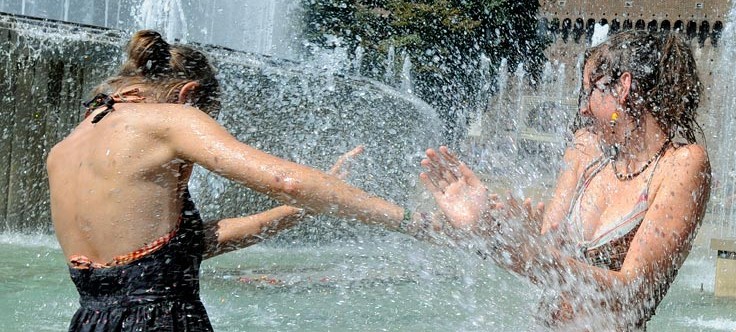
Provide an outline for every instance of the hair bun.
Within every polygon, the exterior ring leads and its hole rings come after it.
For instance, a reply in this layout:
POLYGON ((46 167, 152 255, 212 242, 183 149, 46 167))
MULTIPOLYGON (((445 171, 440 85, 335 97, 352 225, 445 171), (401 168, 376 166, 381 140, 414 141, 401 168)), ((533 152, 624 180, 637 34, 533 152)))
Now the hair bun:
POLYGON ((171 58, 170 50, 170 46, 157 31, 150 30, 140 30, 133 35, 129 41, 127 49, 128 59, 123 68, 122 73, 125 75, 141 75, 149 77, 155 76, 170 71, 170 66, 169 62, 171 58))

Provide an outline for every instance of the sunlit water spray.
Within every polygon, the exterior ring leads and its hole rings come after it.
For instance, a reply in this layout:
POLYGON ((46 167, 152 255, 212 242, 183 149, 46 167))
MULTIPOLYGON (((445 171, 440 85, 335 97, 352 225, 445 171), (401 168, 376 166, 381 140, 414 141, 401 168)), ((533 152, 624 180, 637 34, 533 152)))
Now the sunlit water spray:
MULTIPOLYGON (((733 23, 726 25, 721 40, 721 57, 713 76, 713 87, 710 91, 714 92, 713 102, 720 110, 727 110, 714 119, 718 123, 717 134, 714 138, 714 142, 708 142, 713 151, 710 155, 714 174, 712 203, 715 221, 719 225, 721 237, 736 237, 736 209, 735 205, 736 201, 736 140, 734 136, 736 129, 736 115, 733 111, 736 106, 736 83, 732 74, 733 62, 736 57, 736 29, 733 23)), ((736 22, 736 4, 729 13, 728 22, 736 22)))
MULTIPOLYGON (((490 243, 480 238, 455 248, 455 242, 439 240, 440 246, 340 220, 310 219, 297 229, 270 242, 206 262, 203 268, 203 297, 217 331, 236 331, 260 329, 305 331, 340 330, 512 331, 533 329, 529 313, 535 311, 541 292, 476 255, 467 245, 485 249, 490 243)), ((360 143, 367 144, 367 151, 354 165, 350 182, 409 206, 427 199, 416 186, 417 163, 426 147, 439 145, 439 119, 426 104, 387 85, 346 75, 359 66, 349 61, 344 49, 326 53, 313 63, 298 63, 209 48, 220 69, 225 88, 225 109, 220 119, 238 138, 254 146, 289 159, 326 169, 339 154, 360 143)), ((53 236, 6 233, 0 235, 0 258, 5 264, 0 270, 0 320, 11 330, 64 330, 76 306, 77 296, 67 274, 63 257, 53 236)), ((524 71, 517 70, 517 75, 499 76, 494 101, 487 108, 500 112, 483 125, 483 130, 495 130, 494 139, 477 149, 472 160, 489 181, 505 178, 503 185, 530 188, 541 181, 538 174, 555 171, 564 142, 532 143, 527 135, 565 136, 567 118, 556 103, 547 110, 527 110, 523 92, 524 71), (544 119, 544 123, 529 123, 528 119, 544 119), (543 115, 524 117, 535 111, 543 115), (531 127, 535 132, 519 130, 531 127), (533 158, 541 153, 541 161, 533 158)), ((731 331, 736 328, 735 304, 712 298, 713 267, 707 249, 700 248, 691 256, 648 329, 655 331, 731 331)), ((205 215, 211 218, 257 212, 275 203, 200 170, 192 181, 205 215)), ((42 40, 38 49, 59 47, 71 39, 83 42, 97 39, 79 32, 59 31, 56 35, 28 26, 20 29, 24 35, 42 40)), ((559 101, 578 90, 554 80, 555 73, 564 73, 564 65, 550 62, 544 82, 546 91, 559 101)), ((569 290, 561 284, 552 293, 569 290)), ((6 57, 2 60, 15 65, 15 59, 6 57)), ((389 85, 398 83, 393 75, 389 85)))
POLYGON ((188 26, 184 8, 180 0, 143 0, 140 6, 140 13, 138 16, 138 23, 141 28, 153 29, 161 32, 165 39, 169 40, 173 40, 177 39, 183 42, 187 41, 187 37, 188 26))

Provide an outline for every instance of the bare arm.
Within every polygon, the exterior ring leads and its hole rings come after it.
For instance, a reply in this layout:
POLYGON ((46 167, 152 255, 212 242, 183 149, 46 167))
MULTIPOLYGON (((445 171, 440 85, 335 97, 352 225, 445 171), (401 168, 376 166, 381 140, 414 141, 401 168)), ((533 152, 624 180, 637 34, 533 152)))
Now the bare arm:
MULTIPOLYGON (((587 290, 597 290, 599 301, 605 301, 605 305, 615 310, 638 312, 651 310, 660 300, 690 251, 697 229, 702 221, 710 190, 710 166, 704 149, 697 145, 690 145, 678 149, 661 174, 677 173, 677 177, 665 176, 650 207, 632 242, 620 271, 614 271, 595 267, 565 255, 556 250, 546 249, 548 259, 536 259, 548 273, 547 280, 555 280, 576 284, 586 284, 593 287, 587 290)), ((621 316, 629 319, 639 317, 639 314, 621 316)))
MULTIPOLYGON (((558 279, 591 280, 601 289, 627 291, 637 295, 643 293, 641 288, 660 284, 666 280, 666 276, 678 269, 689 252, 696 228, 702 220, 710 188, 710 168, 705 150, 696 144, 679 148, 671 158, 670 166, 662 174, 677 173, 677 178, 669 177, 663 180, 639 230, 634 239, 620 272, 597 268, 573 258, 558 249, 558 242, 537 232, 519 231, 519 220, 526 218, 539 218, 539 212, 535 212, 527 202, 512 218, 491 219, 487 217, 479 217, 469 229, 477 232, 478 225, 500 223, 490 243, 498 249, 490 254, 505 267, 534 281, 555 274, 558 279)), ((454 214, 452 209, 447 210, 442 206, 452 206, 456 209, 482 210, 483 203, 479 201, 481 195, 473 194, 484 190, 471 172, 465 171, 453 182, 446 172, 430 171, 422 177, 434 176, 436 181, 424 181, 454 226, 467 227, 469 219, 462 218, 473 213, 454 214), (452 195, 455 191, 463 195, 452 195), (433 184, 444 181, 438 185, 433 184)), ((438 163, 434 163, 436 168, 442 166, 438 163)), ((478 211, 475 216, 484 216, 478 211)))
POLYGON ((211 171, 242 184, 254 190, 265 194, 286 204, 305 209, 310 212, 332 214, 347 218, 353 218, 369 223, 381 224, 391 228, 397 228, 403 217, 403 208, 345 183, 335 176, 331 176, 313 168, 287 161, 258 150, 238 141, 221 126, 205 114, 195 108, 170 105, 170 110, 163 107, 159 115, 164 117, 159 133, 165 143, 169 145, 175 157, 199 164, 211 171))
POLYGON ((689 145, 680 148, 674 152, 661 174, 676 173, 677 177, 665 176, 631 244, 620 272, 594 268, 571 258, 567 258, 557 253, 552 253, 559 258, 575 273, 589 273, 601 287, 607 288, 615 285, 634 286, 638 287, 661 283, 666 276, 679 268, 691 249, 692 241, 703 218, 710 191, 710 165, 705 151, 700 145, 689 145))
POLYGON ((304 210, 284 205, 253 215, 243 217, 223 219, 212 223, 205 229, 207 246, 203 257, 206 259, 225 253, 247 247, 258 243, 264 239, 274 235, 295 225, 304 217, 304 210))
POLYGON ((545 234, 552 230, 556 230, 567 216, 577 185, 578 179, 583 176, 584 168, 580 165, 589 163, 596 155, 600 154, 596 145, 597 138, 586 129, 582 129, 575 133, 575 139, 572 146, 567 149, 563 157, 563 163, 561 172, 557 179, 555 190, 551 200, 546 205, 546 210, 543 219, 541 233, 545 234))
MULTIPOLYGON (((287 205, 283 205, 254 215, 236 218, 230 218, 206 224, 206 238, 207 248, 204 255, 205 259, 256 244, 262 240, 294 226, 305 216, 304 210, 287 205)), ((340 157, 328 173, 343 179, 347 176, 347 167, 345 163, 350 159, 363 152, 363 147, 359 146, 340 157)))

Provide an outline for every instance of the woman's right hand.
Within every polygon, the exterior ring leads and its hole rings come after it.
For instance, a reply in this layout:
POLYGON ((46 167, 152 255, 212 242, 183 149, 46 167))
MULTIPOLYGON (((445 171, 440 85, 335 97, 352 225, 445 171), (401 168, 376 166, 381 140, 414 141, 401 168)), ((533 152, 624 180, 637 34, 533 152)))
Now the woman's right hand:
POLYGON ((425 187, 432 193, 437 204, 453 227, 466 230, 476 229, 480 221, 487 217, 492 208, 487 189, 473 171, 455 157, 445 146, 441 146, 438 150, 428 149, 426 153, 426 159, 422 160, 421 164, 427 171, 420 174, 420 178, 425 187))

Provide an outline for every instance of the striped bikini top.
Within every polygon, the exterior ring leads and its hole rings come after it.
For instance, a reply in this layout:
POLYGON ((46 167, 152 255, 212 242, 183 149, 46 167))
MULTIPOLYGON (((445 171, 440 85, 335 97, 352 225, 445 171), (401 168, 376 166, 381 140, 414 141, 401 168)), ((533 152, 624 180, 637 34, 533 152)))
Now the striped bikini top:
POLYGON ((656 158, 645 187, 640 193, 636 203, 631 211, 614 222, 608 223, 597 230, 590 240, 585 239, 583 223, 580 215, 582 196, 594 177, 608 165, 612 162, 612 158, 603 155, 590 163, 585 169, 583 174, 591 173, 587 176, 581 176, 577 184, 576 195, 573 199, 568 214, 568 225, 577 236, 578 241, 576 245, 577 252, 590 264, 598 267, 616 271, 620 270, 632 241, 649 207, 649 188, 661 155, 656 158))

